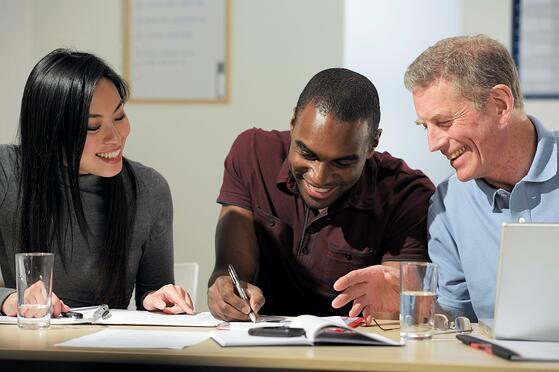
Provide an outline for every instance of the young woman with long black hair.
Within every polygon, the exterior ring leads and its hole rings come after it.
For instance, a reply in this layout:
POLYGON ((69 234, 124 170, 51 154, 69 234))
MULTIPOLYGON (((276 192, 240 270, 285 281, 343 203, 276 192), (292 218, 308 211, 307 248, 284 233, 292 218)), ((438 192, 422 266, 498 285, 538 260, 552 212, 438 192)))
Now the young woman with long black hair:
POLYGON ((55 252, 53 287, 52 316, 56 316, 72 307, 105 303, 114 308, 126 308, 135 287, 136 304, 139 309, 162 310, 168 313, 194 312, 190 296, 183 288, 173 285, 172 201, 167 181, 155 170, 124 158, 123 154, 130 127, 124 108, 129 92, 125 81, 102 60, 94 55, 58 48, 40 60, 31 72, 24 89, 19 126, 20 143, 16 145, 0 145, 0 265, 6 287, 0 289, 0 308, 5 315, 15 316, 17 311, 15 288, 15 252, 55 252))

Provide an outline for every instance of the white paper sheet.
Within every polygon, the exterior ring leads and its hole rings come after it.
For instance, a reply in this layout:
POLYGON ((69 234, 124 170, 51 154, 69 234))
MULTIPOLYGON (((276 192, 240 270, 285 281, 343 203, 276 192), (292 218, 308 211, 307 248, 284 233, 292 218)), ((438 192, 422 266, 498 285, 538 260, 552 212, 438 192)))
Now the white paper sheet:
MULTIPOLYGON (((233 321, 224 323, 219 326, 218 329, 223 330, 229 330, 233 331, 242 330, 247 330, 252 328, 267 327, 272 327, 282 325, 288 326, 295 317, 285 317, 281 322, 277 322, 259 321, 261 319, 265 319, 264 315, 263 317, 256 323, 248 322, 237 322, 233 321)), ((339 316, 330 316, 328 317, 322 317, 323 319, 328 320, 334 323, 342 326, 346 324, 343 318, 339 316)))
POLYGON ((301 345, 313 346, 313 342, 304 336, 294 337, 274 337, 252 336, 248 334, 248 329, 236 329, 238 330, 222 331, 213 331, 209 332, 211 338, 221 346, 262 346, 301 345))
POLYGON ((519 357, 513 357, 513 360, 540 361, 559 361, 559 342, 547 342, 525 341, 511 341, 490 339, 490 338, 479 337, 480 339, 500 346, 515 352, 521 356, 519 357))
MULTIPOLYGON (((214 327, 223 322, 215 318, 208 312, 203 312, 192 315, 181 314, 175 315, 166 314, 161 312, 155 312, 115 309, 110 309, 108 318, 100 320, 94 324, 117 325, 145 325, 178 326, 209 327, 214 327)), ((61 318, 55 318, 51 319, 51 325, 87 324, 92 323, 91 319, 96 307, 89 307, 85 308, 72 308, 72 310, 82 313, 84 317, 81 319, 61 318)), ((0 316, 0 324, 17 324, 17 319, 16 317, 0 316)))
POLYGON ((209 338, 209 332, 180 332, 164 331, 142 330, 116 329, 110 328, 95 333, 70 340, 62 343, 57 344, 54 346, 67 347, 109 348, 160 348, 179 349, 199 343, 209 338))
POLYGON ((149 325, 172 326, 186 326, 209 327, 213 327, 223 322, 215 318, 208 312, 203 312, 192 315, 180 314, 176 315, 172 315, 159 312, 136 311, 117 309, 111 309, 110 313, 110 317, 99 321, 98 324, 115 325, 149 325))

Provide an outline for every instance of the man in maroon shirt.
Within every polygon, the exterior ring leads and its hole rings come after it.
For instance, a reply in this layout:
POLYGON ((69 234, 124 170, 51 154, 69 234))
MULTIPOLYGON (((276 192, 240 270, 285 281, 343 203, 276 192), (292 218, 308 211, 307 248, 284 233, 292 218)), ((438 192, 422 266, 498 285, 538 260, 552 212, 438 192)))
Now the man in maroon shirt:
POLYGON ((269 131, 250 129, 239 135, 225 161, 224 178, 218 201, 222 206, 216 230, 216 264, 209 281, 208 304, 213 315, 224 320, 247 319, 250 311, 284 315, 313 314, 322 316, 335 314, 356 316, 362 313, 369 320, 373 312, 399 312, 399 280, 398 261, 409 260, 428 261, 426 245, 426 216, 429 198, 435 189, 424 173, 410 169, 403 161, 385 153, 375 152, 381 131, 378 127, 380 116, 378 94, 373 84, 366 77, 346 69, 336 68, 321 71, 311 79, 301 94, 295 108, 290 131, 269 131), (248 305, 237 294, 227 273, 228 263, 236 268, 249 298, 248 305))

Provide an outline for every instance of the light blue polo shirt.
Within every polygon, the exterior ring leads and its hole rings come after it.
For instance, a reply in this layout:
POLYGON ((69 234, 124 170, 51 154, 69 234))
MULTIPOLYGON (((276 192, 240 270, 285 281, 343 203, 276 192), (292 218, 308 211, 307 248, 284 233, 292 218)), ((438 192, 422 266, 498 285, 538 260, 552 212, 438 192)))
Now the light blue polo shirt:
POLYGON ((559 197, 558 150, 559 132, 546 130, 538 119, 529 116, 537 131, 537 147, 534 159, 527 175, 515 185, 511 193, 501 189, 495 189, 481 179, 464 182, 459 181, 454 174, 440 184, 432 197, 428 214, 429 254, 431 260, 439 265, 439 278, 437 294, 438 303, 446 310, 456 315, 467 315, 473 320, 477 318, 493 318, 498 265, 501 224, 505 222, 559 222, 559 197))

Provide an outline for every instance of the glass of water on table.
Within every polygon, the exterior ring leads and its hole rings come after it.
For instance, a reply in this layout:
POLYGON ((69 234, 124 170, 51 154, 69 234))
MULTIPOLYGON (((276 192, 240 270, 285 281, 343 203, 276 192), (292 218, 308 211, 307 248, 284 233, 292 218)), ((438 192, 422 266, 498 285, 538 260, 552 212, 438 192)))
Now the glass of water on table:
POLYGON ((400 310, 400 335, 402 339, 411 340, 429 339, 433 336, 434 326, 435 294, 437 282, 437 265, 432 263, 422 262, 400 262, 400 281, 401 287, 400 310))
POLYGON ((15 255, 16 265, 17 312, 17 323, 20 328, 29 329, 44 329, 49 327, 51 318, 52 286, 53 275, 54 255, 51 253, 19 253, 15 255))

